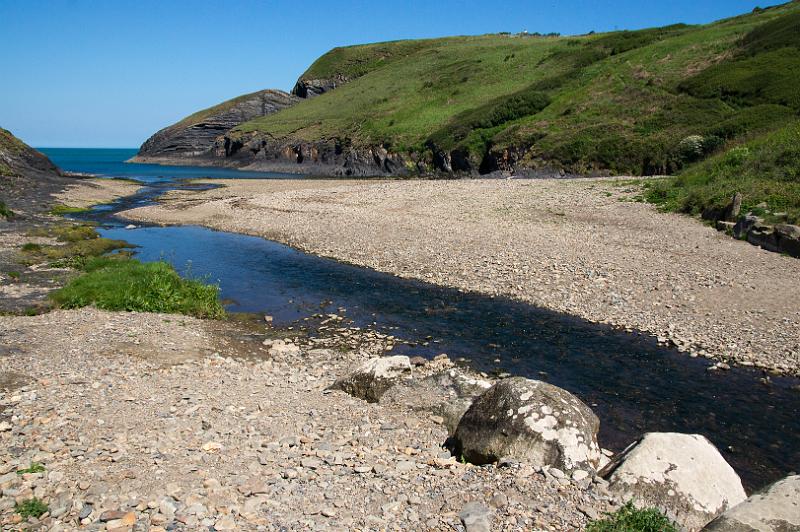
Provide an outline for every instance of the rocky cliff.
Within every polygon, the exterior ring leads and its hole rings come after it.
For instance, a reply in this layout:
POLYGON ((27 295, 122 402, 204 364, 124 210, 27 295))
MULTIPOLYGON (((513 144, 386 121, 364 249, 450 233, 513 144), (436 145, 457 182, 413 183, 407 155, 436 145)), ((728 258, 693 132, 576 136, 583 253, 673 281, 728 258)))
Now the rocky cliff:
POLYGON ((290 106, 299 101, 298 97, 279 90, 268 89, 238 97, 194 114, 157 132, 143 144, 133 162, 180 162, 187 158, 202 158, 207 156, 216 139, 241 123, 271 114, 290 106))
MULTIPOLYGON (((19 218, 29 214, 39 213, 48 211, 53 201, 52 194, 62 190, 66 184, 70 182, 70 178, 62 175, 60 171, 46 156, 22 142, 8 131, 0 127, 0 208, 4 205, 13 210, 19 218)), ((0 222, 4 218, 0 212, 0 222)))
POLYGON ((5 179, 33 174, 45 174, 58 175, 58 169, 45 155, 30 147, 18 139, 7 130, 0 128, 0 178, 5 179))

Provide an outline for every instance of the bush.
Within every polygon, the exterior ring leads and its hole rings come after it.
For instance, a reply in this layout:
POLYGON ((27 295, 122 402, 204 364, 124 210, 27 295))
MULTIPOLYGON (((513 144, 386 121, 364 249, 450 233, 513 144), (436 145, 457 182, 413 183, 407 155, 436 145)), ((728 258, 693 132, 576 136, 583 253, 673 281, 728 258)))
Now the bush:
POLYGON ((722 210, 737 191, 743 195, 743 209, 748 210, 763 202, 774 212, 786 212, 789 223, 797 223, 800 219, 800 122, 795 122, 779 130, 763 135, 743 145, 734 147, 686 170, 676 177, 650 183, 646 196, 649 201, 663 205, 663 209, 691 214, 699 214, 706 210, 722 210))
POLYGON ((13 218, 14 214, 12 210, 8 208, 6 204, 4 202, 0 201, 0 218, 10 219, 13 218))
POLYGON ((76 308, 93 305, 100 309, 145 312, 178 313, 204 318, 222 318, 225 313, 218 299, 219 286, 206 284, 197 279, 183 279, 167 262, 144 263, 130 259, 110 257, 97 257, 87 261, 83 267, 85 273, 51 295, 54 302, 62 308, 76 308))
POLYGON ((48 506, 41 500, 35 497, 15 504, 15 512, 19 514, 23 519, 27 519, 31 517, 38 518, 44 514, 49 510, 48 506))
POLYGON ((591 521, 587 526, 587 532, 678 532, 677 528, 671 523, 669 519, 656 509, 652 508, 644 509, 637 509, 631 501, 604 519, 591 521))

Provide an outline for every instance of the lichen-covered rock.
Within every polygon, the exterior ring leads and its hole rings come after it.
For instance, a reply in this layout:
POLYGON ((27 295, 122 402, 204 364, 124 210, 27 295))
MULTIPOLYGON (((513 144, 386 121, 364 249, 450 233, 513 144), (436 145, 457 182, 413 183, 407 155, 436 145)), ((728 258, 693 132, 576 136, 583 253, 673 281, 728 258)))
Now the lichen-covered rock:
POLYGON ((410 376, 411 368, 409 356, 389 356, 369 359, 360 365, 349 375, 336 381, 329 389, 340 390, 369 402, 378 402, 386 391, 402 379, 410 376))
POLYGON ((800 476, 794 475, 785 478, 771 485, 758 493, 753 495, 742 503, 728 510, 709 524, 704 530, 711 532, 739 532, 743 531, 764 532, 781 532, 800 531, 800 476))
POLYGON ((461 418, 476 398, 492 386, 490 381, 469 374, 457 368, 453 368, 431 375, 423 379, 404 381, 389 389, 380 400, 381 404, 399 405, 419 411, 424 411, 442 418, 449 434, 453 434, 461 418))
POLYGON ((592 471, 597 468, 601 452, 596 440, 599 424, 597 416, 580 400, 565 390, 544 382, 516 377, 502 380, 477 398, 462 417, 454 434, 455 450, 471 462, 480 464, 493 462, 505 457, 529 462, 537 466, 551 466, 570 473, 576 470, 592 471))
POLYGON ((697 531, 721 513, 745 500, 746 496, 739 477, 714 446, 704 436, 675 433, 648 433, 637 443, 622 453, 599 474, 608 478, 610 489, 626 500, 632 499, 637 506, 658 508, 674 521, 687 530, 697 531))

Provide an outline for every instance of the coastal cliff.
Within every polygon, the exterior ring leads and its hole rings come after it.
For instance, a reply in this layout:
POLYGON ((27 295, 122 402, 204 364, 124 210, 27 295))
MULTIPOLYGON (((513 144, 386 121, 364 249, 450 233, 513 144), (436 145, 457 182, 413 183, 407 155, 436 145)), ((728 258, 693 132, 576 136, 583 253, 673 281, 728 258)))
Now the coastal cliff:
POLYGON ((185 159, 207 157, 216 139, 241 123, 277 112, 296 103, 299 99, 295 96, 282 91, 269 89, 241 96, 194 114, 157 132, 142 145, 138 153, 131 162, 154 162, 182 164, 185 159))

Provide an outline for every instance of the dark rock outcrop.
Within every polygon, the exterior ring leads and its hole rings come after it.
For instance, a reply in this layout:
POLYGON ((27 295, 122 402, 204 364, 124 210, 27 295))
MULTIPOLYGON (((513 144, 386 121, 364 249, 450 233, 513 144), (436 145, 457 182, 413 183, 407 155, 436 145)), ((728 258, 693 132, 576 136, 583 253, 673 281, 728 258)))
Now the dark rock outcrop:
POLYGON ((312 98, 333 90, 349 81, 345 76, 337 76, 331 79, 298 79, 292 91, 292 95, 305 99, 312 98))
POLYGON ((63 176, 58 168, 43 154, 27 145, 15 137, 7 130, 0 128, 0 201, 18 215, 43 213, 48 211, 53 202, 51 194, 63 190, 64 186, 70 182, 70 178, 63 176))
POLYGON ((8 177, 33 173, 55 174, 59 174, 58 168, 43 154, 27 145, 15 137, 7 130, 0 128, 0 176, 8 177))
POLYGON ((256 133, 242 134, 234 132, 217 139, 211 152, 217 160, 222 160, 226 164, 246 169, 308 174, 319 173, 342 176, 361 176, 404 175, 417 172, 426 167, 424 162, 409 155, 390 152, 386 147, 380 145, 369 147, 354 147, 349 142, 335 139, 312 142, 292 140, 278 140, 256 133))
POLYGON ((209 157, 216 140, 241 123, 274 113, 297 103, 300 99, 295 96, 279 90, 265 90, 239 97, 195 114, 154 134, 142 146, 133 162, 179 162, 184 158, 198 158, 209 157))

